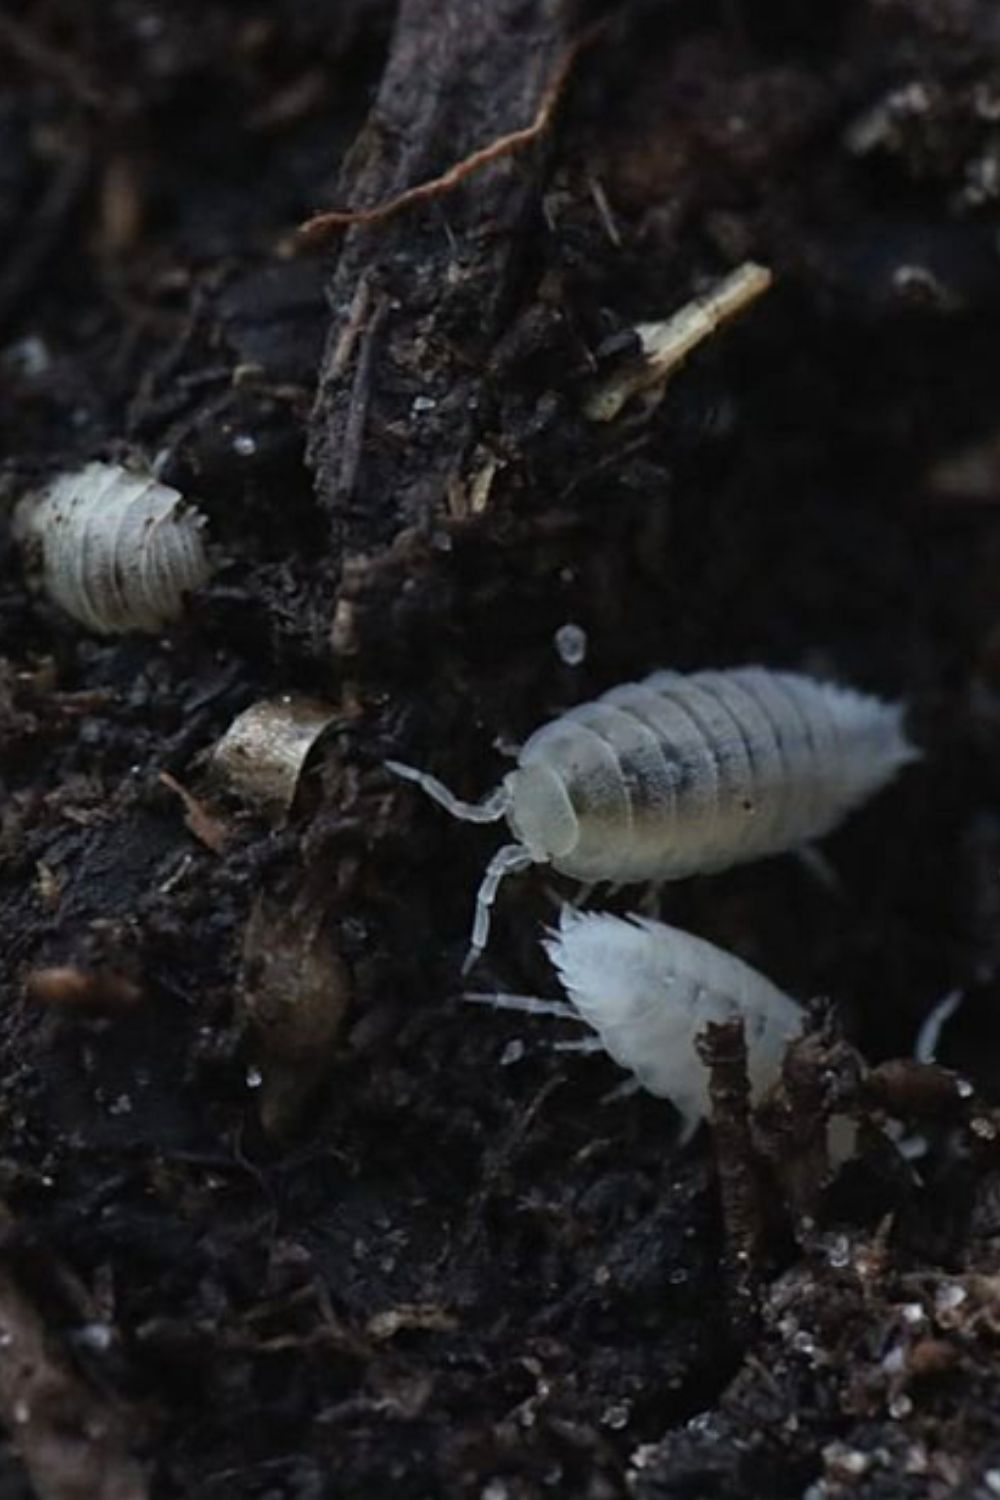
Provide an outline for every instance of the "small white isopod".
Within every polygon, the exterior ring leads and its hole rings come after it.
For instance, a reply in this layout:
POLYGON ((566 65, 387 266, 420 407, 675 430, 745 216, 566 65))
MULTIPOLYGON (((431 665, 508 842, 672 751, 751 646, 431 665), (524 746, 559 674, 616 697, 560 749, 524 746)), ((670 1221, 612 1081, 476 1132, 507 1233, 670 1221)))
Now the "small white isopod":
POLYGON ((621 917, 601 912, 584 913, 564 906, 559 925, 543 943, 571 1003, 504 994, 472 994, 465 998, 500 1008, 583 1021, 598 1035, 584 1042, 567 1044, 574 1051, 606 1051, 618 1065, 632 1073, 638 1085, 657 1096, 669 1099, 682 1117, 682 1137, 686 1140, 709 1112, 708 1074, 694 1043, 708 1023, 741 1019, 744 1025, 751 1096, 756 1102, 778 1078, 786 1047, 803 1031, 803 1010, 764 976, 736 956, 689 933, 640 916, 621 917))
POLYGON ((182 613, 187 595, 207 580, 210 570, 203 534, 205 519, 174 490, 148 475, 134 473, 118 465, 92 462, 80 469, 61 474, 44 489, 19 502, 13 532, 28 556, 28 565, 52 600, 80 624, 100 635, 136 631, 156 633, 182 613))
POLYGON ((904 734, 901 706, 798 674, 747 667, 682 675, 668 670, 614 689, 539 728, 520 749, 517 766, 481 804, 464 803, 428 773, 389 760, 388 768, 415 783, 456 817, 486 824, 506 817, 516 842, 502 846, 490 861, 478 893, 467 970, 486 946, 491 908, 504 875, 536 863, 549 863, 560 873, 585 883, 653 883, 708 872, 798 847, 825 834, 919 754, 904 734))

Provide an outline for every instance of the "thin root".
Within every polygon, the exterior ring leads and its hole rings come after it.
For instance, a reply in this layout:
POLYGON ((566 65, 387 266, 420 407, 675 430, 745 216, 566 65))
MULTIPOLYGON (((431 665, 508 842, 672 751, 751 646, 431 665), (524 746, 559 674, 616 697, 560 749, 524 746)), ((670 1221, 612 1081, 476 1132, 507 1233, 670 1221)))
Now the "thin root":
POLYGON ((559 63, 530 124, 502 135, 462 159, 437 177, 411 187, 385 202, 366 208, 322 211, 303 223, 296 232, 296 243, 309 248, 322 244, 335 232, 354 225, 383 223, 414 204, 430 201, 445 195, 472 174, 538 139, 549 127, 577 57, 596 35, 595 27, 570 46, 559 63))

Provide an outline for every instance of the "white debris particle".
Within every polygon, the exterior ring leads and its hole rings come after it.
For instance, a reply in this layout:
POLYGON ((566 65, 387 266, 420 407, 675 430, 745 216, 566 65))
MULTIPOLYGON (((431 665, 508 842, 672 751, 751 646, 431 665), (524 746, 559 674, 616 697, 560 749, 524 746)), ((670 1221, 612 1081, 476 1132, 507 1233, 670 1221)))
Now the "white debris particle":
POLYGON ((851 1248, 849 1238, 845 1235, 841 1234, 835 1236, 831 1241, 827 1250, 827 1262, 833 1269, 844 1269, 849 1266, 851 1258, 851 1248))
POLYGON ((47 373, 51 363, 51 358, 47 345, 38 335, 30 335, 6 346, 0 353, 0 365, 9 372, 30 379, 40 377, 47 373))
POLYGON ((96 1353, 105 1353, 111 1346, 114 1339, 114 1329, 106 1323, 97 1321, 84 1324, 74 1331, 73 1339, 77 1346, 96 1353))
POLYGON ((860 1450, 852 1448, 841 1442, 835 1441, 826 1445, 822 1451, 823 1460, 828 1474, 837 1479, 845 1479, 863 1476, 871 1465, 871 1456, 860 1450))
POLYGON ((583 628, 573 622, 568 622, 555 631, 554 642, 558 656, 568 666, 578 666, 585 660, 587 652, 587 636, 583 628))
POLYGON ((108 1107, 108 1113, 112 1116, 120 1116, 130 1114, 133 1108, 132 1100, 128 1095, 123 1093, 111 1102, 108 1107))
POLYGON ((910 1397, 904 1394, 898 1394, 889 1403, 889 1415, 896 1420, 904 1419, 913 1412, 913 1402, 910 1397))
POLYGON ((418 414, 431 411, 436 407, 436 399, 425 395, 418 395, 413 400, 411 409, 414 414, 418 414))
POLYGON ((258 445, 256 439, 248 433, 237 433, 232 440, 233 451, 240 457, 250 457, 256 454, 258 445))
POLYGON ((955 1312, 967 1300, 967 1292, 962 1286, 954 1282, 950 1282, 942 1285, 938 1288, 935 1297, 935 1313, 939 1317, 955 1312))
POLYGON ((925 1318, 924 1310, 921 1303, 913 1302, 902 1305, 900 1309, 900 1314, 903 1321, 911 1325, 917 1325, 923 1322, 925 1318))
POLYGON ((501 1067, 511 1066, 521 1061, 525 1055, 526 1050, 524 1042, 519 1039, 513 1039, 506 1044, 500 1056, 499 1063, 501 1067))
POLYGON ((260 1070, 254 1066, 250 1066, 246 1072, 246 1084, 249 1089, 254 1090, 261 1088, 263 1080, 260 1070))
POLYGON ((983 1482, 990 1494, 1000 1497, 1000 1469, 990 1469, 985 1472, 983 1476, 983 1482))
POLYGON ((628 1424, 631 1414, 631 1408, 627 1402, 620 1402, 608 1406, 601 1415, 601 1424, 614 1430, 621 1430, 628 1424))

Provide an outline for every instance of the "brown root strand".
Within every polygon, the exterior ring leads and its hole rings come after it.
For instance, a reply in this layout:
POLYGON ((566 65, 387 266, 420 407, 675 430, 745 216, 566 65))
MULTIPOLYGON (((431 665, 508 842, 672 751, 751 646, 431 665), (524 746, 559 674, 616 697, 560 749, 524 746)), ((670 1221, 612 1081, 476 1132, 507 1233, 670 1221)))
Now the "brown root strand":
POLYGON ((437 177, 415 185, 386 201, 368 208, 326 210, 315 215, 300 225, 295 234, 295 243, 302 248, 314 248, 324 244, 335 232, 357 225, 373 225, 385 222, 411 206, 444 196, 466 179, 484 167, 532 143, 546 132, 550 125, 577 57, 595 38, 600 28, 593 28, 569 47, 557 67, 540 103, 534 118, 529 124, 502 135, 457 162, 437 177))

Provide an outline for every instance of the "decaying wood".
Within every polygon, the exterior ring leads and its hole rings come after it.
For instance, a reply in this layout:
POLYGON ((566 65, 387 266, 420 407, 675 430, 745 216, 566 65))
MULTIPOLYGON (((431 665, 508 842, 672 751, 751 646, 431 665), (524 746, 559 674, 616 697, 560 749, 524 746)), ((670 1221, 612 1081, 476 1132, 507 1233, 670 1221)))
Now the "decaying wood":
MULTIPOLYGON (((491 162, 446 193, 388 222, 349 229, 329 290, 333 313, 311 426, 310 451, 318 497, 333 522, 335 552, 343 564, 360 555, 378 557, 402 528, 446 510, 446 495, 467 484, 469 457, 486 418, 483 384, 489 353, 503 328, 526 226, 539 203, 544 162, 538 144, 491 162)), ((359 209, 386 203, 539 117, 573 45, 562 24, 562 6, 549 0, 403 0, 378 98, 339 184, 337 199, 359 209)))

